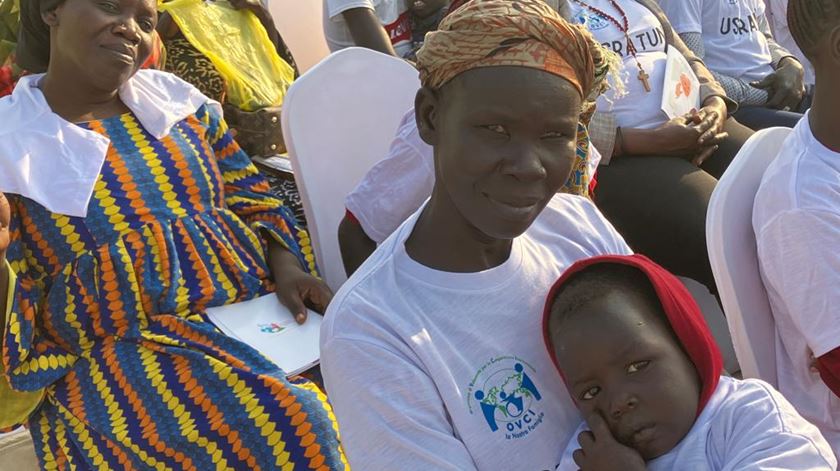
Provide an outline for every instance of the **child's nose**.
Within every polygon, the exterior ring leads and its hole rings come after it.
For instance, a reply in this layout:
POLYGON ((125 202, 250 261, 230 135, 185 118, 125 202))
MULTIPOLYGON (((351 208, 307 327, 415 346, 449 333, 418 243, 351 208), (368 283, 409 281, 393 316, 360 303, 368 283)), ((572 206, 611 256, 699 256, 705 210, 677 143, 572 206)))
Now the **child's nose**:
POLYGON ((613 397, 611 401, 609 414, 612 419, 616 420, 620 418, 629 411, 635 409, 638 404, 638 400, 636 399, 635 395, 629 392, 620 392, 613 397))

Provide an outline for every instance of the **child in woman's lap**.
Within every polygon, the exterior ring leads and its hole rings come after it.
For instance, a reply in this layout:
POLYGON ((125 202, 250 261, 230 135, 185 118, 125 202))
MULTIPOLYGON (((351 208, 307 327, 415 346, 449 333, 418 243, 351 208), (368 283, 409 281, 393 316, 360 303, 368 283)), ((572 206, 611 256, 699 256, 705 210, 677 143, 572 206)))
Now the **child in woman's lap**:
POLYGON ((721 356, 696 303, 678 279, 648 259, 637 255, 598 257, 576 263, 558 280, 548 297, 544 326, 547 345, 570 392, 587 421, 563 454, 558 470, 695 470, 731 470, 770 469, 835 471, 838 463, 826 441, 815 427, 803 419, 784 398, 767 384, 757 380, 741 381, 722 376, 721 356))

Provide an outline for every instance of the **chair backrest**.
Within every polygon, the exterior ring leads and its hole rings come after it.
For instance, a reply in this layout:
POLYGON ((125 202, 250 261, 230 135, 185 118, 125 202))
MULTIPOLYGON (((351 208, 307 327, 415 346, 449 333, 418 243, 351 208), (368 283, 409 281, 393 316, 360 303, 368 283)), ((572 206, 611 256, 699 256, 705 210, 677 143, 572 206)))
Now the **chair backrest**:
POLYGON ((776 329, 767 294, 760 275, 755 236, 752 225, 752 216, 755 197, 766 168, 776 157, 782 145, 792 130, 788 128, 772 128, 758 132, 749 139, 732 162, 714 190, 709 206, 706 226, 708 247, 712 270, 715 278, 743 376, 762 379, 777 386, 776 355, 776 329))
POLYGON ((323 29, 323 0, 269 0, 268 7, 276 27, 292 54, 301 74, 307 71, 329 55, 329 51, 323 29))
POLYGON ((344 214, 344 199, 374 164, 386 155, 402 117, 411 107, 420 84, 417 71, 405 61, 367 49, 349 48, 335 53, 297 80, 287 92, 282 110, 282 129, 298 186, 317 260, 327 284, 335 291, 346 279, 337 238, 338 226, 344 214))

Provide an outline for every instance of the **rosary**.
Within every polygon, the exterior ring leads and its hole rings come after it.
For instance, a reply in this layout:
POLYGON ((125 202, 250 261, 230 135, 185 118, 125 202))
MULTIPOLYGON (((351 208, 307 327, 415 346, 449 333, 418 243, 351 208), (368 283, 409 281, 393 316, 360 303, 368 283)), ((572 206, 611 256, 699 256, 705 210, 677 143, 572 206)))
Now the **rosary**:
POLYGON ((603 19, 609 21, 617 27, 624 35, 627 41, 627 51, 634 59, 639 69, 638 78, 647 93, 651 91, 649 80, 650 76, 643 68, 637 57, 637 50, 629 34, 629 25, 628 18, 625 12, 615 0, 609 0, 615 9, 619 12, 622 17, 622 24, 616 18, 597 8, 591 6, 585 3, 581 0, 572 0, 576 3, 602 18, 603 19))

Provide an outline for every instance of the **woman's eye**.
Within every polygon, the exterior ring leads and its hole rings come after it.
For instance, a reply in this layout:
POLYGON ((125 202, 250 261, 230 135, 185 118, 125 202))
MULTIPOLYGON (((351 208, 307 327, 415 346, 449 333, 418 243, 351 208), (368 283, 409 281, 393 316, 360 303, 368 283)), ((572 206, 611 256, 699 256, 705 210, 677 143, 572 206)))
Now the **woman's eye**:
POLYGON ((627 373, 631 374, 636 373, 644 369, 649 365, 650 361, 638 361, 640 362, 635 362, 630 364, 627 368, 627 373))
POLYGON ((100 7, 104 10, 110 12, 117 12, 118 10, 117 6, 114 3, 110 2, 102 2, 101 4, 100 2, 100 7))
POLYGON ((560 132, 548 132, 544 134, 543 134, 542 138, 545 139, 559 139, 567 137, 564 133, 560 132))
POLYGON ((584 401, 586 401, 594 399, 596 395, 600 392, 600 388, 596 386, 585 391, 580 395, 580 399, 584 401))
POLYGON ((486 125, 482 126, 483 128, 495 133, 502 135, 508 135, 506 128, 502 125, 496 124, 492 124, 494 125, 486 125))
POLYGON ((150 20, 143 20, 139 22, 139 23, 142 29, 147 33, 152 31, 156 28, 155 27, 154 23, 150 20))

